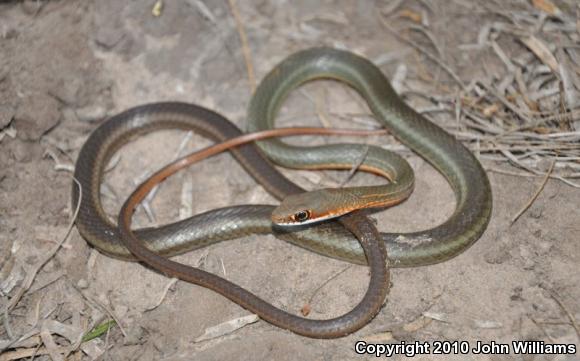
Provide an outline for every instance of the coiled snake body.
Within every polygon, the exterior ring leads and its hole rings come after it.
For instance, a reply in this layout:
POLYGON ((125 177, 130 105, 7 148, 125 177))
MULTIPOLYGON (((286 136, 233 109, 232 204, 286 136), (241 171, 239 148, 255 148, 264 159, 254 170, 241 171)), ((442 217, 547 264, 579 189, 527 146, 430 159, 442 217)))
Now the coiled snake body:
MULTIPOLYGON (((279 107, 289 92, 304 82, 320 78, 331 78, 347 83, 361 94, 378 120, 400 140, 435 167, 450 183, 456 197, 456 210, 444 223, 432 229, 406 234, 381 233, 393 267, 419 266, 441 262, 460 254, 482 235, 490 219, 492 200, 488 178, 477 159, 456 139, 409 107, 398 97, 381 71, 366 59, 345 51, 325 48, 314 48, 291 55, 266 76, 253 96, 248 113, 249 131, 257 131, 271 127, 279 107)), ((131 138, 160 128, 178 128, 196 131, 219 142, 240 135, 240 131, 220 116, 203 108, 183 103, 158 103, 135 108, 115 116, 95 130, 80 152, 74 174, 84 191, 76 223, 80 232, 89 243, 110 256, 125 259, 134 259, 121 240, 118 228, 107 217, 100 203, 100 184, 106 162, 117 149, 131 138)), ((368 223, 352 224, 348 231, 339 221, 331 221, 290 232, 272 225, 271 216, 276 207, 268 205, 243 205, 212 210, 185 220, 160 227, 139 230, 134 233, 154 253, 167 257, 206 246, 212 243, 254 233, 271 233, 300 246, 322 254, 360 264, 368 262, 363 248, 351 231, 366 227, 371 235, 373 231, 368 223)), ((349 168, 361 158, 362 151, 366 153, 361 169, 382 173, 395 180, 387 189, 399 194, 412 189, 412 172, 408 172, 400 158, 376 148, 350 144, 303 148, 288 145, 278 140, 265 140, 257 144, 274 162, 287 167, 326 168, 349 168)), ((368 307, 355 309, 359 321, 348 318, 319 327, 311 323, 324 321, 305 320, 304 324, 295 324, 282 316, 270 321, 287 328, 299 327, 295 332, 314 337, 336 337, 352 332, 370 320, 381 306, 386 292, 384 271, 383 276, 371 277, 368 293, 368 307), (384 287, 374 293, 372 287, 384 287)), ((279 199, 302 193, 302 189, 282 176, 251 143, 230 151, 251 176, 279 199)), ((294 212, 295 206, 290 199, 289 204, 282 203, 276 214, 284 219, 284 212, 294 212)), ((235 285, 225 284, 226 291, 238 292, 235 285)), ((79 192, 73 187, 73 203, 78 202, 79 192)), ((374 252, 373 262, 380 258, 381 250, 374 252)), ((370 187, 361 193, 371 194, 377 189, 370 187)), ((258 312, 267 306, 258 304, 258 312)))

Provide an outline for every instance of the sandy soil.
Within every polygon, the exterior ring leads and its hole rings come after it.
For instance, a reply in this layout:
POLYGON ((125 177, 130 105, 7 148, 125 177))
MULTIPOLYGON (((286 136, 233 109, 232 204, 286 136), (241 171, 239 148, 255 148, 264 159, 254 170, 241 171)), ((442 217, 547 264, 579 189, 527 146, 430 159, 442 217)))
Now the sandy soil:
MULTIPOLYGON (((139 265, 109 258, 90 248, 76 230, 36 276, 34 283, 0 328, 1 342, 18 337, 53 320, 84 332, 114 316, 121 325, 69 355, 68 360, 219 360, 359 360, 353 344, 364 338, 383 343, 468 340, 473 347, 477 341, 541 340, 547 343, 579 343, 571 319, 580 317, 579 190, 552 179, 533 204, 513 225, 510 220, 535 193, 542 180, 489 173, 494 195, 493 219, 483 237, 470 250, 450 261, 435 266, 392 270, 392 288, 384 309, 367 327, 343 339, 321 341, 300 337, 261 321, 209 341, 195 342, 208 328, 249 313, 214 292, 179 281, 164 294, 170 280, 139 265)), ((153 1, 68 1, 0 2, 0 127, 6 131, 0 145, 0 289, 3 308, 37 264, 65 234, 70 215, 71 168, 86 137, 107 116, 136 105, 163 100, 189 101, 217 110, 245 129, 245 112, 251 94, 238 33, 227 1, 208 2, 207 8, 194 1, 166 1, 159 17, 152 16, 153 1)), ((401 64, 406 64, 408 73, 404 85, 408 103, 423 107, 427 102, 412 91, 449 96, 456 94, 456 86, 440 68, 386 31, 379 20, 379 12, 389 7, 382 2, 326 1, 320 5, 302 1, 241 1, 239 5, 258 80, 279 61, 295 51, 317 45, 343 46, 376 61, 383 58, 382 69, 391 78, 401 64)), ((223 276, 296 314, 311 298, 312 318, 326 318, 342 314, 358 302, 366 287, 368 269, 312 254, 266 235, 222 243, 177 258, 223 276), (333 274, 349 268, 317 291, 333 274)), ((506 69, 489 49, 465 51, 457 46, 477 42, 478 31, 485 23, 502 17, 471 10, 475 0, 454 1, 404 2, 388 20, 395 28, 409 23, 412 14, 429 18, 429 28, 445 52, 445 60, 466 83, 477 76, 500 77, 506 69)), ((159 224, 179 217, 182 194, 192 184, 192 213, 232 204, 277 202, 256 185, 228 155, 222 155, 195 166, 165 183, 151 205, 157 219, 153 223, 139 211, 138 225, 159 224)), ((402 152, 416 170, 417 189, 406 203, 375 215, 381 230, 408 231, 431 227, 443 221, 453 210, 453 194, 443 178, 417 156, 402 152)), ((117 166, 106 177, 105 203, 112 217, 143 174, 172 159, 186 134, 167 131, 144 137, 124 148, 117 166)), ((333 127, 352 124, 347 114, 368 112, 348 88, 331 82, 317 82, 294 92, 281 113, 280 125, 321 124, 313 100, 323 103, 333 127)), ((414 360, 580 360, 580 355, 418 355, 414 360)), ((38 360, 50 359, 44 346, 51 343, 45 334, 41 341, 36 335, 0 356, 0 360, 15 359, 14 351, 30 357, 38 345, 38 360)), ((292 179, 311 188, 331 184, 345 176, 338 172, 310 173, 285 171, 292 179)), ((62 351, 75 342, 60 334, 48 332, 62 351)), ((447 113, 435 115, 433 119, 452 130, 454 120, 447 113)), ((209 143, 195 134, 187 143, 186 151, 209 143)), ((524 51, 520 43, 503 43, 511 55, 524 51)), ((377 181, 370 176, 357 175, 351 184, 377 181)), ((514 0, 503 5, 517 10, 530 4, 514 0)), ((494 167, 494 162, 484 161, 485 167, 494 167)))

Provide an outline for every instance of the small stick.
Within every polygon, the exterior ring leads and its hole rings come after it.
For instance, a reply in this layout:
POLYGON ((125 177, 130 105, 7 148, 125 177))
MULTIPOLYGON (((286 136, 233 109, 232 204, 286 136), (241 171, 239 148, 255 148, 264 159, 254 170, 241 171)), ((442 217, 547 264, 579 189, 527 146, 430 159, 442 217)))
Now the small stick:
POLYGON ((561 308, 566 314, 575 330, 578 337, 580 340, 580 328, 578 325, 574 316, 567 308, 554 291, 550 291, 550 295, 558 304, 561 308))
MULTIPOLYGON (((521 177, 525 177, 534 178, 539 177, 539 175, 535 173, 530 174, 528 173, 514 172, 497 168, 491 167, 490 168, 486 168, 486 171, 512 176, 521 177)), ((573 182, 561 176, 554 175, 550 175, 549 179, 550 178, 559 180, 575 188, 580 188, 580 184, 576 183, 573 182)))
POLYGON ((339 185, 338 188, 344 187, 347 182, 351 179, 364 162, 367 157, 370 147, 367 145, 364 150, 364 151, 353 165, 344 179, 339 185))
POLYGON ((532 197, 517 214, 513 217, 511 221, 510 226, 514 224, 518 219, 533 203, 539 195, 544 188, 554 168, 555 162, 556 164, 556 159, 554 159, 551 163, 550 167, 546 173, 544 178, 541 183, 534 195, 532 197))
POLYGON ((308 301, 304 306, 302 310, 303 315, 305 316, 309 313, 310 309, 310 307, 308 307, 312 302, 317 293, 326 285, 334 279, 335 279, 342 274, 348 270, 353 266, 351 265, 337 272, 331 276, 313 291, 311 296, 308 301))
POLYGON ((74 177, 73 180, 79 188, 79 199, 69 224, 64 235, 58 243, 48 252, 44 258, 40 260, 30 274, 25 282, 20 288, 14 297, 6 305, 3 313, 6 314, 12 310, 18 303, 31 286, 38 273, 44 266, 56 253, 67 239, 74 225, 74 223, 80 208, 82 193, 82 189, 77 180, 74 177))
POLYGON ((173 285, 175 285, 178 280, 177 278, 171 278, 170 280, 164 288, 164 289, 157 302, 153 305, 146 308, 145 311, 150 311, 155 309, 162 304, 166 297, 168 293, 168 292, 173 285))

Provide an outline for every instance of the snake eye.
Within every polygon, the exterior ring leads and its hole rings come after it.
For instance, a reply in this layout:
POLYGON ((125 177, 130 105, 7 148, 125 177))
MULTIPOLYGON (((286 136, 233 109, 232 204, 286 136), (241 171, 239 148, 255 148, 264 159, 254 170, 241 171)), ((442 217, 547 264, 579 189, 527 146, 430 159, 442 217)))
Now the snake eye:
POLYGON ((304 210, 296 213, 295 213, 293 217, 295 221, 299 222, 303 222, 309 219, 311 215, 309 210, 304 210))

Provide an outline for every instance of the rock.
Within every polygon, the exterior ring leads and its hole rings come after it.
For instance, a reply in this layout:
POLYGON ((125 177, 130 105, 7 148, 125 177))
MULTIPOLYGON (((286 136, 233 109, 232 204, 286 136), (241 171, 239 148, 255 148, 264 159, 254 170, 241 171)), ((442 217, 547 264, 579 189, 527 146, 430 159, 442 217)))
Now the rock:
POLYGON ((44 5, 44 2, 32 0, 26 0, 22 2, 21 7, 23 12, 28 15, 33 15, 37 14, 44 5))
POLYGON ((23 163, 27 163, 31 161, 36 158, 39 158, 41 154, 41 150, 39 144, 35 143, 27 142, 16 140, 11 150, 12 151, 12 155, 16 161, 23 163))
POLYGON ((51 89, 50 93, 64 103, 68 105, 74 105, 78 103, 79 98, 83 98, 85 90, 84 87, 85 82, 80 75, 67 76, 61 79, 55 87, 54 89, 51 89))
POLYGON ((40 139, 44 134, 57 125, 61 117, 58 101, 46 94, 37 94, 26 97, 19 106, 14 117, 14 126, 18 132, 17 135, 21 140, 30 140, 35 141, 40 139))
POLYGON ((13 118, 15 114, 15 111, 13 107, 9 105, 0 105, 0 129, 4 128, 9 125, 13 118))

